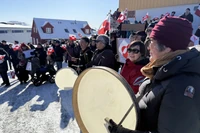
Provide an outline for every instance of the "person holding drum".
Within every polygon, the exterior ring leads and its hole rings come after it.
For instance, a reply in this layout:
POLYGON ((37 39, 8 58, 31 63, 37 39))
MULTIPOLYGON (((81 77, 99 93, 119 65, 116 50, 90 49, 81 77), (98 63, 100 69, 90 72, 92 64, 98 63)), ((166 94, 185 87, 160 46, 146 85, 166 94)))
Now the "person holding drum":
POLYGON ((144 76, 140 71, 140 69, 144 66, 149 63, 149 59, 145 58, 145 48, 144 44, 140 41, 132 41, 130 45, 128 49, 127 48, 128 54, 128 58, 126 59, 126 63, 124 65, 122 69, 121 74, 126 80, 129 84, 133 90, 135 94, 137 94, 139 87, 139 86, 142 82, 144 80, 144 76))
POLYGON ((85 65, 90 62, 93 55, 93 54, 89 46, 90 41, 89 38, 85 37, 82 37, 80 41, 80 45, 81 49, 80 53, 79 58, 72 57, 72 61, 78 62, 76 63, 78 64, 74 66, 78 68, 75 70, 79 73, 85 70, 86 68, 86 66, 85 65))
POLYGON ((190 39, 192 35, 192 25, 188 20, 180 18, 174 17, 167 17, 162 18, 153 29, 150 35, 151 42, 149 47, 150 51, 150 63, 145 66, 140 71, 147 77, 141 85, 138 92, 136 96, 139 106, 140 113, 139 114, 139 121, 137 125, 136 130, 130 130, 122 127, 117 125, 112 119, 108 121, 110 125, 108 128, 111 133, 200 133, 200 69, 200 54, 198 50, 194 48, 190 50, 187 49, 190 39))
POLYGON ((109 43, 110 43, 110 40, 108 36, 106 35, 99 35, 96 40, 96 44, 97 50, 95 51, 93 56, 91 62, 90 62, 85 66, 88 68, 94 66, 103 66, 111 68, 115 70, 116 60, 115 61, 115 56, 113 52, 109 43))

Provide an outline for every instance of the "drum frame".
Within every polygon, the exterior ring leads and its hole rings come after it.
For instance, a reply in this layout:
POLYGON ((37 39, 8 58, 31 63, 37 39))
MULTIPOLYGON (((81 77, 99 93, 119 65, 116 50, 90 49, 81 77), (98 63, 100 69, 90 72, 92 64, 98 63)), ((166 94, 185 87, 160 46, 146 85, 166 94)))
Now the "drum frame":
MULTIPOLYGON (((83 123, 82 119, 81 118, 78 106, 78 97, 77 99, 78 93, 78 89, 80 82, 82 78, 86 73, 92 69, 100 69, 104 70, 108 72, 114 76, 120 81, 122 82, 122 83, 125 87, 129 93, 130 96, 132 100, 135 107, 136 117, 136 122, 137 120, 136 126, 137 128, 139 121, 139 106, 136 99, 134 92, 133 93, 132 89, 125 79, 115 71, 113 69, 106 67, 102 67, 99 66, 95 67, 89 68, 85 70, 79 75, 74 84, 73 90, 72 103, 75 117, 78 124, 80 128, 83 133, 89 133, 84 124, 83 123)), ((122 117, 123 119, 123 116, 122 117)))

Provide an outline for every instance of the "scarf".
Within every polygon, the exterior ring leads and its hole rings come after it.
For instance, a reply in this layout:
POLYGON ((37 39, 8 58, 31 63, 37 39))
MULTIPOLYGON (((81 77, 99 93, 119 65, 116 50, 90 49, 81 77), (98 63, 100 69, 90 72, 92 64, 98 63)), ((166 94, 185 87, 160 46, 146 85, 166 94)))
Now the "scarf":
POLYGON ((145 66, 141 69, 142 74, 147 77, 151 79, 152 80, 154 75, 155 75, 156 72, 154 68, 160 67, 165 64, 169 62, 175 57, 178 55, 182 54, 188 51, 189 50, 178 50, 168 53, 160 58, 152 62, 150 62, 145 66))

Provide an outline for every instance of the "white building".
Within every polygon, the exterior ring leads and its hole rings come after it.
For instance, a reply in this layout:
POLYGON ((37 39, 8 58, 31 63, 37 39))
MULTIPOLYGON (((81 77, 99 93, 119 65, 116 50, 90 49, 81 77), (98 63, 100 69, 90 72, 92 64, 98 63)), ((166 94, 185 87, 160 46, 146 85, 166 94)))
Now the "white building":
POLYGON ((128 18, 131 19, 133 22, 133 15, 137 21, 141 21, 144 16, 148 13, 148 14, 150 17, 152 19, 156 17, 160 18, 161 14, 172 13, 170 12, 174 11, 176 12, 175 16, 180 16, 184 14, 187 8, 190 8, 190 11, 193 16, 194 20, 192 24, 193 25, 194 33, 197 29, 199 25, 200 27, 200 16, 199 18, 196 14, 195 16, 195 12, 199 5, 200 1, 200 0, 119 0, 119 11, 122 11, 126 9, 127 8, 129 12, 132 12, 132 18, 128 18))
POLYGON ((167 12, 172 13, 170 12, 174 11, 176 12, 175 16, 180 16, 184 13, 187 8, 190 8, 191 12, 191 13, 193 16, 194 22, 193 20, 192 26, 193 24, 193 30, 194 28, 193 32, 195 32, 197 29, 199 25, 200 27, 200 16, 199 18, 196 14, 195 16, 195 10, 193 9, 199 6, 196 4, 192 4, 190 5, 183 5, 175 6, 167 7, 157 8, 147 9, 137 10, 136 13, 136 18, 141 18, 142 20, 142 16, 143 17, 148 13, 151 18, 160 17, 161 14, 164 14, 164 16, 167 12))
POLYGON ((18 43, 22 43, 22 42, 26 43, 31 42, 31 28, 32 28, 31 26, 27 26, 19 25, 8 23, 9 24, 5 23, 0 23, 0 41, 5 40, 8 42, 14 43, 13 42, 16 40, 20 42, 18 43))

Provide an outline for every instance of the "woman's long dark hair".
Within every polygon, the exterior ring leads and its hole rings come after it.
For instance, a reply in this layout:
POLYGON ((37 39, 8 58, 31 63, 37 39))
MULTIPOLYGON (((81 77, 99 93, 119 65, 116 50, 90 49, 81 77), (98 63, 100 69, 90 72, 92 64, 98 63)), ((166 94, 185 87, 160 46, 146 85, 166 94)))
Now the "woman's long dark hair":
POLYGON ((132 41, 129 47, 129 48, 132 47, 139 46, 140 50, 141 56, 145 56, 145 46, 143 42, 141 41, 133 41, 133 43, 132 41))

